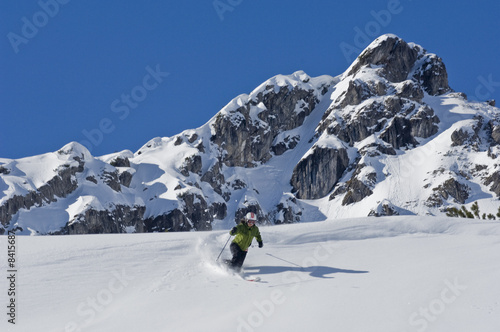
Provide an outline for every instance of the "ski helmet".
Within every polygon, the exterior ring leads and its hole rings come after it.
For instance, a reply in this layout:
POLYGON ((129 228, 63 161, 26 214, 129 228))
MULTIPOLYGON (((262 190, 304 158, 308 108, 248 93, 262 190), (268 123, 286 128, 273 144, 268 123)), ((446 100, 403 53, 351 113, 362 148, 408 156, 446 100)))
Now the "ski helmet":
POLYGON ((255 223, 257 219, 257 215, 256 214, 252 212, 248 212, 245 217, 246 220, 251 222, 255 223))

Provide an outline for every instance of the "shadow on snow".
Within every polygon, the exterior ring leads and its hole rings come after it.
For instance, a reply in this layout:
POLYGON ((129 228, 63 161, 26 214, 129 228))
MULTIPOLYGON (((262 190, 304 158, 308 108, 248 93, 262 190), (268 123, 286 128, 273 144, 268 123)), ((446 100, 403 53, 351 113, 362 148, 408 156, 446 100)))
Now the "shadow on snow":
POLYGON ((311 266, 307 267, 293 266, 253 266, 251 267, 245 267, 245 271, 254 275, 266 275, 284 273, 288 272, 303 273, 308 273, 311 277, 320 278, 335 278, 328 275, 338 273, 361 274, 364 273, 369 273, 369 271, 362 271, 356 270, 342 269, 326 266, 311 266))

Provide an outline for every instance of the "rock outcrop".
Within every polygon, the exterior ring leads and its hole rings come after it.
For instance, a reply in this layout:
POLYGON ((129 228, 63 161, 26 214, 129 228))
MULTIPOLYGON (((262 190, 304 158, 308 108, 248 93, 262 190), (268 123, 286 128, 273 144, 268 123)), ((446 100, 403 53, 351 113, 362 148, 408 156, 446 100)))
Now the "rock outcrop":
POLYGON ((131 207, 118 205, 108 210, 101 210, 89 209, 77 216, 65 226, 61 232, 61 234, 92 234, 115 233, 127 233, 144 232, 144 223, 143 216, 146 208, 142 206, 131 207))
POLYGON ((296 197, 302 199, 314 199, 321 198, 327 195, 334 187, 343 174, 349 164, 349 159, 345 149, 337 149, 321 148, 315 147, 310 155, 299 161, 294 169, 291 180, 292 190, 296 197))
POLYGON ((78 188, 78 184, 75 180, 74 177, 77 172, 82 172, 83 170, 84 161, 79 157, 73 157, 77 164, 75 167, 68 164, 64 164, 55 171, 56 175, 40 187, 30 191, 24 195, 15 195, 3 202, 0 206, 0 221, 4 226, 8 224, 14 215, 22 209, 30 210, 31 208, 40 207, 46 204, 57 202, 57 198, 62 198, 66 197, 78 188))
MULTIPOLYGON (((294 129, 302 125, 305 119, 315 108, 319 101, 316 96, 318 92, 313 89, 307 90, 298 87, 266 85, 264 90, 259 92, 252 98, 239 97, 237 101, 239 107, 234 107, 226 112, 220 112, 211 126, 215 134, 211 137, 211 141, 225 151, 222 160, 226 166, 254 167, 258 164, 267 162, 276 151, 280 155, 297 144, 297 137, 289 138, 284 142, 273 144, 278 134, 294 129), (293 140, 291 144, 287 144, 289 140, 293 140)), ((302 79, 307 83, 309 78, 302 79)), ((322 86, 321 91, 326 87, 322 86)))

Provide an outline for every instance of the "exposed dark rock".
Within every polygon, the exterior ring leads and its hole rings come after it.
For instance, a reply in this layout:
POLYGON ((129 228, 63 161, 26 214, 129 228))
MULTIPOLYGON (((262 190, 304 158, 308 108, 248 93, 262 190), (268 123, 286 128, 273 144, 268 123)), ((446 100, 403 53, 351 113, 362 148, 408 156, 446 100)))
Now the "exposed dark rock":
POLYGON ((422 90, 416 82, 409 80, 403 82, 400 88, 396 93, 396 96, 403 98, 412 100, 421 103, 424 96, 424 94, 422 90))
POLYGON ((185 215, 178 209, 174 209, 168 213, 158 216, 148 218, 144 220, 145 231, 149 232, 182 231, 191 231, 192 227, 185 215))
POLYGON ((435 114, 433 109, 427 106, 422 106, 417 113, 410 118, 411 131, 411 135, 415 137, 427 138, 437 133, 438 132, 438 128, 437 124, 441 122, 435 114))
POLYGON ((129 159, 125 157, 125 158, 118 157, 114 159, 110 162, 110 166, 111 165, 115 167, 130 167, 130 163, 129 159))
POLYGON ((332 200, 336 198, 337 196, 345 194, 347 191, 347 187, 346 183, 339 183, 336 188, 329 197, 329 200, 332 200))
POLYGON ((209 183, 214 190, 214 191, 220 195, 222 194, 222 186, 225 182, 225 178, 221 171, 221 167, 220 163, 216 163, 202 176, 201 181, 203 181, 209 183))
POLYGON ((203 196, 190 192, 186 192, 178 196, 184 203, 183 213, 190 222, 195 230, 211 230, 211 223, 213 220, 213 215, 208 208, 208 205, 206 201, 203 196))
POLYGON ((84 168, 84 162, 78 157, 74 157, 74 160, 78 161, 78 166, 71 166, 67 165, 58 169, 57 174, 44 185, 37 189, 37 191, 32 191, 24 196, 16 195, 4 202, 0 207, 0 221, 3 226, 7 226, 13 215, 23 208, 28 210, 35 206, 40 206, 45 203, 55 202, 57 197, 65 197, 77 189, 78 184, 74 176, 77 172, 83 172, 84 168))
MULTIPOLYGON (((242 189, 247 187, 247 184, 241 180, 239 179, 237 179, 230 183, 230 185, 233 190, 237 190, 242 189)), ((253 212, 252 210, 251 212, 253 212)))
MULTIPOLYGON (((437 133, 438 129, 437 125, 440 121, 431 108, 427 106, 422 106, 416 109, 418 104, 408 99, 392 96, 384 98, 383 104, 378 100, 373 101, 359 108, 356 112, 347 114, 342 120, 325 117, 319 125, 318 130, 321 134, 323 130, 327 129, 328 134, 334 135, 353 146, 357 142, 359 142, 372 135, 378 134, 380 138, 388 143, 397 149, 401 147, 415 147, 418 143, 414 137, 427 138, 437 133)), ((334 107, 326 112, 326 115, 334 111, 338 107, 334 107)))
POLYGON ((0 166, 0 174, 3 174, 8 175, 10 173, 9 169, 6 168, 2 166, 0 166))
POLYGON ((346 169, 349 163, 349 159, 345 149, 338 149, 321 148, 315 147, 312 153, 298 163, 294 169, 291 180, 291 184, 296 197, 303 199, 316 199, 326 196, 334 187, 346 169))
POLYGON ((492 100, 487 100, 486 103, 490 106, 496 107, 494 106, 496 106, 496 102, 493 98, 492 100))
POLYGON ((271 148, 274 154, 277 156, 281 155, 287 151, 295 148, 300 140, 300 136, 286 136, 282 141, 272 146, 271 148))
POLYGON ((98 182, 96 178, 94 177, 96 176, 89 176, 85 178, 87 179, 86 180, 90 182, 93 182, 95 184, 99 183, 98 182))
POLYGON ((187 175, 188 177, 190 172, 196 174, 201 175, 202 165, 202 159, 200 155, 192 155, 194 156, 187 157, 185 160, 184 164, 180 169, 181 174, 187 177, 187 175))
POLYGON ((370 173, 366 175, 367 181, 369 183, 365 183, 357 178, 361 172, 366 165, 364 164, 359 164, 353 174, 350 180, 346 184, 345 189, 346 193, 342 202, 343 206, 358 202, 369 196, 373 193, 370 187, 376 183, 377 177, 376 173, 370 173))
POLYGON ((491 121, 489 121, 487 125, 487 128, 490 133, 493 145, 497 145, 500 144, 500 126, 499 124, 495 124, 495 122, 491 121))
POLYGON ((322 121, 318 129, 320 133, 328 126, 328 134, 334 135, 353 146, 355 142, 358 142, 379 131, 383 128, 386 123, 386 118, 392 116, 389 114, 392 110, 377 101, 374 101, 366 106, 362 107, 356 115, 354 119, 350 118, 346 118, 341 122, 336 122, 322 121))
POLYGON ((102 178, 104 183, 105 183, 116 192, 121 192, 120 179, 119 181, 118 171, 110 172, 104 171, 101 178, 102 178))
MULTIPOLYGON (((456 203, 465 204, 465 202, 469 196, 470 189, 467 185, 463 184, 452 178, 450 178, 443 183, 439 186, 433 189, 437 195, 441 196, 446 201, 450 196, 454 199, 456 203)), ((430 200, 439 203, 439 197, 435 197, 430 200)))
POLYGON ((462 128, 460 128, 456 130, 451 134, 452 146, 461 146, 465 144, 469 139, 470 141, 471 136, 469 133, 469 132, 462 130, 462 128))
POLYGON ((120 172, 119 179, 120 184, 126 187, 129 187, 132 180, 133 176, 132 174, 126 171, 125 171, 121 173, 120 172))
POLYGON ((455 97, 460 98, 466 101, 467 100, 468 100, 467 94, 462 92, 458 92, 452 91, 454 92, 449 92, 449 96, 451 97, 455 97))
POLYGON ((300 221, 302 215, 302 211, 298 208, 296 199, 292 195, 291 197, 287 197, 281 200, 281 202, 277 206, 275 219, 274 217, 275 224, 281 224, 292 223, 300 221))
POLYGON ((400 82, 406 80, 416 61, 419 53, 421 51, 419 47, 411 47, 403 40, 394 36, 386 38, 375 47, 366 49, 358 58, 348 74, 356 73, 364 66, 371 65, 382 66, 380 74, 391 82, 400 82))
POLYGON ((486 178, 484 184, 488 186, 490 185, 492 186, 488 189, 491 191, 495 193, 498 198, 500 198, 500 172, 496 171, 498 172, 494 172, 493 174, 486 178))
POLYGON ((182 210, 178 209, 174 209, 168 213, 158 216, 148 218, 144 220, 145 231, 150 232, 179 231, 188 231, 193 230, 202 231, 211 230, 214 218, 219 219, 224 219, 227 215, 227 207, 225 203, 217 202, 209 206, 203 196, 192 192, 187 191, 177 196, 183 205, 182 210))
MULTIPOLYGON (((460 128, 454 131, 451 136, 452 146, 467 146, 471 147, 475 150, 478 150, 480 143, 481 145, 480 131, 483 126, 483 117, 475 117, 476 123, 472 127, 472 131, 464 130, 460 128)), ((486 128, 489 126, 487 124, 486 128)))
MULTIPOLYGON (((433 54, 428 54, 418 46, 411 46, 401 39, 395 36, 389 36, 376 45, 376 47, 367 48, 358 58, 352 67, 348 74, 352 75, 358 72, 365 66, 381 66, 378 73, 389 81, 395 83, 404 81, 410 78, 409 75, 412 71, 419 60, 425 57, 420 66, 415 72, 414 79, 431 95, 439 95, 450 91, 448 83, 447 72, 442 59, 433 54)), ((418 95, 415 95, 409 99, 421 100, 418 95)))
POLYGON ((36 204, 41 205, 42 201, 41 197, 38 193, 34 192, 30 192, 24 196, 16 195, 10 198, 0 206, 0 221, 3 226, 7 226, 13 215, 18 212, 21 208, 25 208, 29 210, 32 207, 36 204))
POLYGON ((398 149, 402 147, 414 147, 419 144, 411 134, 411 122, 407 119, 400 116, 395 116, 385 130, 380 134, 380 138, 394 147, 394 148, 398 149))
POLYGON ((197 148, 199 152, 204 153, 205 153, 205 148, 203 144, 203 142, 201 142, 195 147, 197 148))
POLYGON ((399 215, 399 213, 396 209, 392 204, 385 203, 377 207, 377 209, 373 209, 369 212, 368 216, 376 216, 374 217, 388 216, 399 215))
POLYGON ((63 234, 91 234, 114 233, 121 233, 130 232, 131 227, 135 232, 140 233, 144 232, 143 216, 146 208, 143 206, 135 206, 133 207, 121 205, 113 206, 113 209, 104 211, 92 209, 88 209, 84 213, 77 216, 70 222, 66 225, 62 231, 63 234))
POLYGON ((221 220, 227 217, 227 206, 225 203, 219 202, 214 202, 210 207, 210 212, 214 217, 214 219, 218 219, 221 220))
POLYGON ((366 197, 371 195, 373 193, 371 189, 365 184, 361 181, 356 178, 352 178, 348 183, 348 190, 342 202, 343 206, 358 202, 362 200, 366 197))
POLYGON ((488 168, 488 166, 486 165, 482 165, 476 164, 473 169, 472 169, 474 173, 477 173, 482 171, 488 168))
POLYGON ((218 134, 212 137, 212 141, 222 147, 226 153, 223 159, 224 163, 230 167, 235 166, 250 167, 254 167, 256 161, 266 162, 271 156, 269 152, 271 141, 270 131, 260 130, 247 123, 247 119, 242 119, 238 125, 233 125, 230 120, 220 115, 214 125, 218 134), (264 136, 259 135, 264 132, 264 136))
POLYGON ((381 154, 392 155, 396 155, 396 151, 390 146, 374 143, 365 146, 360 149, 359 152, 361 156, 375 157, 381 155, 381 154))
POLYGON ((175 141, 174 144, 176 146, 178 146, 183 143, 183 138, 181 136, 177 136, 175 141))
MULTIPOLYGON (((281 132, 293 129, 303 124, 305 117, 310 114, 318 102, 314 90, 303 90, 297 87, 291 89, 287 86, 282 86, 278 92, 259 93, 256 99, 251 101, 226 115, 218 114, 212 128, 217 134, 210 139, 226 151, 222 161, 228 166, 254 167, 258 161, 264 163, 271 158, 271 146, 276 136, 281 132), (251 109, 259 106, 260 110, 257 116, 261 122, 254 122, 250 114, 251 109), (296 112, 298 101, 302 101, 302 111, 296 112)), ((274 89, 271 85, 268 90, 274 89)))
POLYGON ((428 57, 421 67, 419 71, 415 74, 415 78, 421 81, 421 84, 428 94, 433 95, 440 95, 450 91, 451 90, 448 84, 448 78, 446 69, 444 64, 440 58, 435 55, 429 55, 428 57))
POLYGON ((343 108, 349 105, 359 105, 363 101, 375 95, 377 95, 374 90, 372 86, 363 81, 357 80, 350 81, 347 90, 336 100, 339 108, 343 108))

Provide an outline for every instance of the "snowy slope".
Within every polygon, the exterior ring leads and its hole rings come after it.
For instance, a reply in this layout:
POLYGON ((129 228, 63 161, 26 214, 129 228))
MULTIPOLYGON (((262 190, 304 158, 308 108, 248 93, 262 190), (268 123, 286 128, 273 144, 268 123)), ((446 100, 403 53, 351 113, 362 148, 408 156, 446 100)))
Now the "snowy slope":
MULTIPOLYGON (((4 314, 0 323, 2 331, 107 331, 180 331, 184 332, 199 331, 215 332, 236 331, 408 331, 497 331, 500 324, 500 269, 497 263, 500 258, 500 224, 493 222, 476 222, 459 219, 432 217, 381 217, 317 222, 260 228, 266 245, 261 250, 255 246, 250 249, 244 266, 245 274, 260 277, 261 282, 248 282, 221 269, 213 262, 228 238, 226 231, 146 234, 86 235, 66 237, 18 237, 17 321, 15 326, 8 324, 4 314)), ((0 289, 7 289, 6 278, 1 278, 0 289)), ((6 248, 6 237, 0 237, 0 246, 6 248)), ((0 300, 5 305, 7 296, 2 290, 0 300)), ((222 257, 229 257, 227 248, 222 257)))

